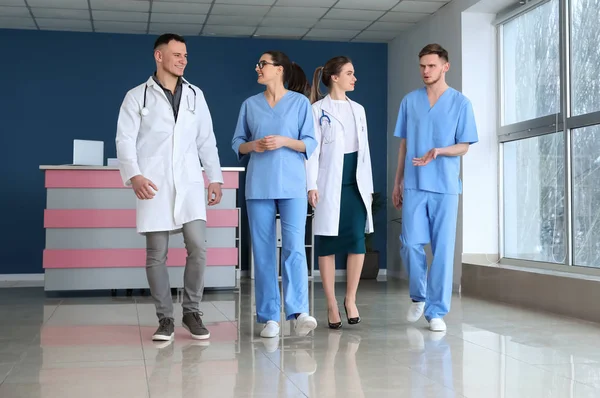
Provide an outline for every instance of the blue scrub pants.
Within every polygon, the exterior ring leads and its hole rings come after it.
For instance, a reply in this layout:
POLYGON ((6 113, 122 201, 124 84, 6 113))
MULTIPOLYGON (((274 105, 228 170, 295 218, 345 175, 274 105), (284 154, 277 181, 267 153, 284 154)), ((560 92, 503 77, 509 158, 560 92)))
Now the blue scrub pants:
POLYGON ((401 257, 408 271, 410 296, 413 301, 425 302, 425 318, 429 321, 434 318, 443 318, 450 310, 453 281, 453 272, 457 216, 459 195, 443 194, 417 190, 405 190, 403 196, 401 247, 401 257), (433 259, 429 272, 427 274, 427 263, 424 247, 427 243, 431 243, 433 259))
POLYGON ((282 277, 285 315, 287 320, 294 319, 297 313, 308 313, 308 271, 305 247, 305 231, 307 212, 307 198, 288 199, 247 200, 247 207, 254 259, 255 293, 258 323, 265 323, 270 320, 280 322, 281 304, 278 276, 276 233, 276 209, 279 208, 282 234, 282 250, 281 254, 282 268, 282 277))

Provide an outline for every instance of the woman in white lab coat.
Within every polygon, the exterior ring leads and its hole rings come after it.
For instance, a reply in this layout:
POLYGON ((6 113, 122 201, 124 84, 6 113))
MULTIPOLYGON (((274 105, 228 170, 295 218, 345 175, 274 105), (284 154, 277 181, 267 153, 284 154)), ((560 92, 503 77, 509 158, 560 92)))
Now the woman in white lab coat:
POLYGON ((328 323, 330 328, 339 329, 342 325, 334 290, 335 276, 335 254, 347 254, 347 287, 344 302, 345 313, 349 324, 356 324, 361 321, 356 304, 356 295, 364 260, 365 248, 365 233, 373 233, 372 205, 373 182, 365 112, 364 107, 346 97, 346 91, 353 91, 356 80, 352 63, 348 57, 339 56, 331 59, 322 67, 317 68, 314 74, 311 97, 317 147, 307 162, 307 185, 309 201, 315 210, 314 221, 315 249, 319 259, 319 267, 328 304, 328 323), (320 81, 328 88, 329 93, 322 100, 319 90, 320 81))

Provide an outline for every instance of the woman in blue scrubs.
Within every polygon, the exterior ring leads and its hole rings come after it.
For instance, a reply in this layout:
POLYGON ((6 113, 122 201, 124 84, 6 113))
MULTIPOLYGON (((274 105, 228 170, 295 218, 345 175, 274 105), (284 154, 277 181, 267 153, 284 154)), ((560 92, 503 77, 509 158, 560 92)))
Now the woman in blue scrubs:
POLYGON ((308 271, 305 247, 305 228, 308 208, 305 163, 317 146, 310 102, 305 95, 308 85, 304 72, 283 53, 278 51, 266 51, 261 57, 255 68, 259 83, 266 86, 266 90, 245 100, 241 107, 232 145, 240 160, 246 155, 251 156, 247 168, 245 193, 255 266, 255 296, 258 322, 265 324, 260 337, 275 337, 279 335, 280 299, 276 254, 276 213, 280 214, 282 237, 282 277, 286 320, 296 320, 296 330, 301 336, 316 328, 316 319, 309 315, 308 286, 308 271))

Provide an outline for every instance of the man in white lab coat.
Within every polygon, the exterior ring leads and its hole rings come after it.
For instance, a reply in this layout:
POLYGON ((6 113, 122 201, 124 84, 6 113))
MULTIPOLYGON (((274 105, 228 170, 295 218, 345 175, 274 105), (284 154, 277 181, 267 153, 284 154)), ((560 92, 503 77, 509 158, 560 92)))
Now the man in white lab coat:
POLYGON ((208 180, 208 206, 220 203, 223 178, 210 113, 202 91, 182 78, 187 62, 186 42, 180 35, 164 34, 155 41, 154 52, 157 72, 144 83, 132 89, 126 94, 119 113, 116 138, 117 156, 123 182, 132 187, 137 197, 137 231, 146 236, 147 255, 146 262, 146 271, 151 293, 155 303, 159 326, 152 340, 171 341, 174 337, 173 305, 166 261, 170 234, 183 232, 187 255, 184 274, 183 325, 195 339, 207 339, 211 335, 202 322, 199 306, 204 288, 204 272, 206 265, 206 214, 203 166, 208 180))

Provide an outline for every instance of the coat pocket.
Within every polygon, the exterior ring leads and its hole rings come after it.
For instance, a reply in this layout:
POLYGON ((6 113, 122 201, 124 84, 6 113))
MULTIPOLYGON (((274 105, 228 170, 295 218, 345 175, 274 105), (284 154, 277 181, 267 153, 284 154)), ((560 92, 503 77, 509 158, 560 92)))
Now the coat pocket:
POLYGON ((189 154, 189 153, 185 155, 185 166, 186 168, 185 173, 187 176, 187 181, 193 183, 199 183, 204 181, 203 172, 200 162, 198 154, 189 154))
POLYGON ((150 180, 157 185, 161 182, 165 174, 164 159, 159 156, 150 157, 138 158, 138 163, 141 172, 144 177, 150 180))

